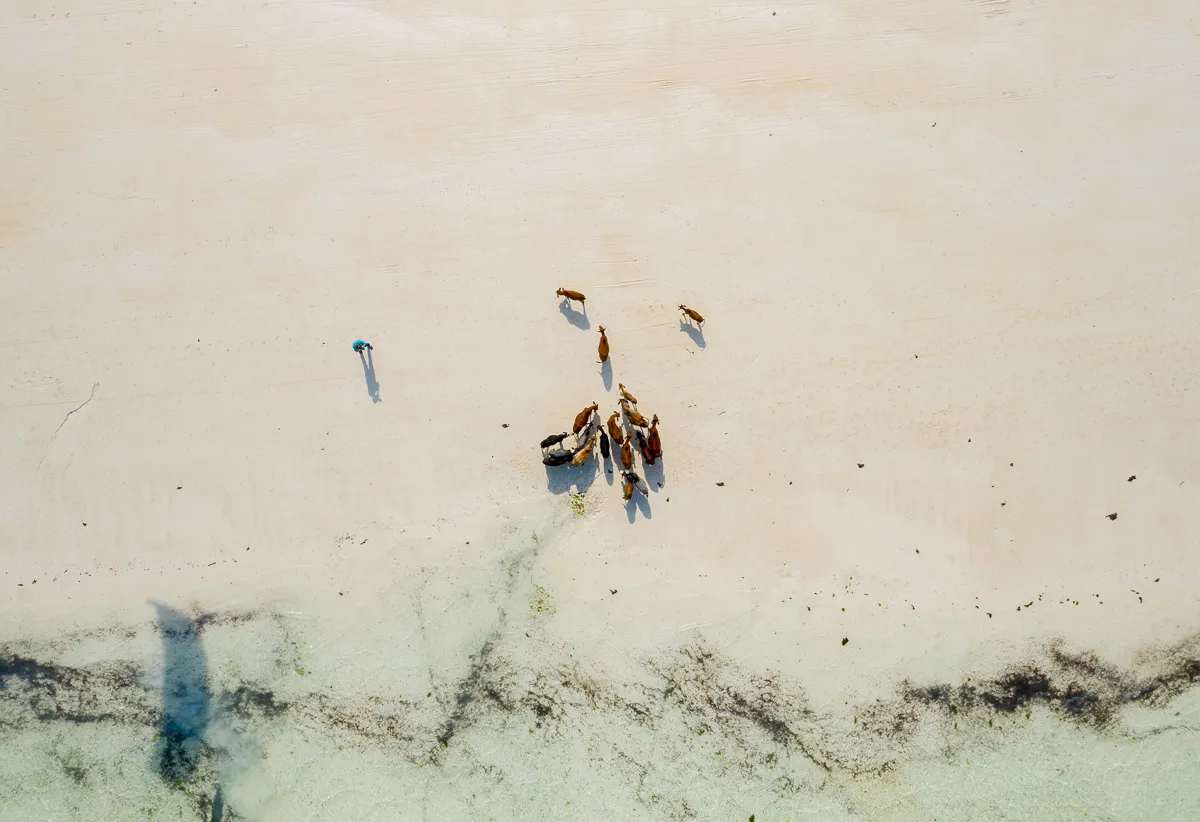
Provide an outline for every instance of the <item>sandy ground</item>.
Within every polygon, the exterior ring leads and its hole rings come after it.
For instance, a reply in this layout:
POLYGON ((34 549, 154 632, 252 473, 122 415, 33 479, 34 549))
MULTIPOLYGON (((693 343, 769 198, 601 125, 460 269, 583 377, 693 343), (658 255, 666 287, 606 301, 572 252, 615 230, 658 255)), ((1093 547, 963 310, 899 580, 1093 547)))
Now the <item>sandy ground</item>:
POLYGON ((498 560, 494 529, 525 527, 552 542, 526 573, 557 602, 553 635, 574 657, 616 672, 631 653, 667 651, 700 638, 740 665, 793 677, 817 706, 867 698, 898 683, 987 676, 1057 640, 1123 667, 1195 636, 1200 526, 1198 166, 1200 78, 1191 3, 880 0, 774 6, 492 4, 461 0, 451 8, 383 2, 20 3, 0 9, 0 587, 5 641, 152 617, 151 599, 194 613, 267 603, 316 618, 352 604, 365 620, 394 586, 498 560), (604 472, 545 470, 535 444, 594 400, 607 418, 620 381, 660 418, 666 456, 648 499, 628 507, 604 472), (588 294, 586 316, 564 309, 553 293, 561 285, 588 294), (611 374, 595 362, 599 324, 612 341, 611 374), (680 322, 681 301, 708 317, 702 334, 680 322), (356 336, 374 343, 371 375, 350 348, 356 336))

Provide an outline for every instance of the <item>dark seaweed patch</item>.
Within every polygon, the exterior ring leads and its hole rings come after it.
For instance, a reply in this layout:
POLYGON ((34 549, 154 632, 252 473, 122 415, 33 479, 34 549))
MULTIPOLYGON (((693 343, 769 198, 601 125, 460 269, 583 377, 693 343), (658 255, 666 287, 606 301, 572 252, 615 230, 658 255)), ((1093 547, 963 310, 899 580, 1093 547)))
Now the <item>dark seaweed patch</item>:
MULTIPOLYGON (((0 653, 0 693, 7 701, 24 703, 29 717, 41 721, 59 721, 81 724, 100 722, 114 722, 124 724, 141 724, 149 721, 155 712, 139 682, 141 670, 131 662, 102 663, 88 668, 67 667, 13 653, 0 653)), ((12 722, 19 723, 19 715, 12 722)))
POLYGON ((325 694, 317 694, 304 700, 291 703, 288 713, 295 713, 308 724, 316 725, 320 729, 348 734, 365 742, 383 746, 393 743, 419 743, 418 735, 422 729, 418 726, 407 721, 404 701, 398 701, 394 707, 377 698, 366 698, 359 704, 347 704, 325 694), (398 713, 393 707, 400 709, 398 713))
POLYGON ((1083 690, 1070 690, 1063 696, 1062 703, 1063 709, 1073 714, 1081 716, 1090 713, 1095 713, 1101 702, 1096 694, 1083 690))
POLYGON ((262 615, 256 611, 233 611, 231 612, 206 612, 195 617, 192 621, 195 631, 199 633, 210 627, 226 627, 247 624, 262 615))
POLYGON ((1007 674, 993 684, 993 689, 981 693, 982 700, 996 711, 1010 713, 1022 708, 1034 701, 1043 701, 1053 696, 1049 678, 1035 669, 1024 669, 1007 674))
POLYGON ((549 728, 560 729, 565 717, 567 704, 562 697, 574 695, 569 691, 565 693, 560 690, 562 681, 561 676, 552 677, 540 673, 532 683, 525 689, 519 703, 520 708, 532 714, 535 729, 549 728))
POLYGON ((697 645, 679 650, 680 659, 668 667, 651 663, 651 669, 666 683, 657 703, 638 719, 661 716, 667 706, 679 711, 694 724, 702 722, 716 726, 739 750, 756 752, 762 750, 762 742, 768 740, 786 753, 794 752, 827 773, 835 767, 834 756, 816 744, 810 729, 813 714, 802 691, 792 686, 785 686, 777 675, 743 675, 727 660, 704 646, 697 645))
MULTIPOLYGON (((498 678, 502 676, 502 668, 493 657, 499 640, 492 636, 473 657, 467 675, 457 686, 450 715, 447 717, 437 738, 438 744, 443 748, 448 747, 455 734, 469 726, 479 713, 472 710, 472 706, 480 695, 484 695, 490 692, 499 693, 506 684, 498 678)), ((439 756, 435 750, 430 758, 435 762, 439 761, 439 756)), ((492 699, 492 704, 503 705, 505 701, 492 699)))
POLYGON ((289 707, 286 702, 278 701, 273 691, 254 688, 246 685, 240 685, 232 691, 222 695, 219 701, 221 713, 237 716, 241 718, 275 718, 285 713, 289 707))
POLYGON ((58 672, 55 667, 24 656, 16 655, 0 657, 0 690, 6 689, 12 681, 22 680, 31 683, 43 683, 55 680, 58 672))
POLYGON ((1059 711, 1064 718, 1100 730, 1116 723, 1122 704, 1133 702, 1161 708, 1200 680, 1200 659, 1193 655, 1200 638, 1193 638, 1173 648, 1147 655, 1146 662, 1160 667, 1157 675, 1147 677, 1131 671, 1126 672, 1102 661, 1093 653, 1068 653, 1057 642, 1048 645, 1042 663, 1021 665, 990 681, 977 681, 954 687, 948 685, 918 686, 906 682, 901 691, 902 702, 933 705, 948 709, 951 714, 976 712, 981 706, 995 713, 1006 714, 1029 710, 1032 706, 1041 705, 1059 711))
POLYGON ((57 762, 64 775, 79 787, 84 787, 89 780, 90 763, 86 762, 81 751, 64 747, 59 741, 51 746, 48 755, 57 762))

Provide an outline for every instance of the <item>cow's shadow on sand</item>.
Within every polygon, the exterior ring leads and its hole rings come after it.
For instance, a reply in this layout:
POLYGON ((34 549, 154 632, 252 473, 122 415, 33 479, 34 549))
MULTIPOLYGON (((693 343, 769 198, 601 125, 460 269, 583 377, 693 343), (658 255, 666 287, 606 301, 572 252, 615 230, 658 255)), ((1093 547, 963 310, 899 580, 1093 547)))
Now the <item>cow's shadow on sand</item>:
POLYGON ((628 520, 631 524, 636 521, 637 513, 640 511, 643 517, 648 520, 652 518, 652 514, 649 501, 640 491, 635 490, 632 499, 624 503, 628 520))
POLYGON ((682 319, 680 321, 680 330, 688 334, 696 345, 702 349, 706 347, 706 343, 704 338, 703 331, 699 326, 682 319))
POLYGON ((665 487, 666 483, 663 458, 659 457, 653 466, 643 462, 644 477, 652 492, 656 493, 660 490, 665 487))
POLYGON ((589 457, 582 465, 574 466, 569 464, 558 466, 544 466, 547 478, 547 488, 552 494, 560 495, 574 490, 580 493, 586 493, 596 479, 601 470, 599 466, 601 461, 594 457, 589 457))
POLYGON ((576 311, 568 300, 562 300, 559 305, 560 311, 567 320, 574 326, 582 330, 588 330, 592 327, 586 313, 586 308, 582 311, 576 311))

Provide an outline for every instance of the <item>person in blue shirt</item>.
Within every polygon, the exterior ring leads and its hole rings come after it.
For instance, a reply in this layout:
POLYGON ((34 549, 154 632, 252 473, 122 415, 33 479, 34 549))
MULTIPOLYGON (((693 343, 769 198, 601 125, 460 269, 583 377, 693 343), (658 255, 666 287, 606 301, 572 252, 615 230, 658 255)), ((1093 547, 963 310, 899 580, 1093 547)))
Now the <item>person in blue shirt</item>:
POLYGON ((375 375, 372 357, 373 345, 361 339, 356 339, 353 344, 354 351, 359 354, 367 385, 367 389, 374 402, 380 402, 379 391, 379 384, 375 375))

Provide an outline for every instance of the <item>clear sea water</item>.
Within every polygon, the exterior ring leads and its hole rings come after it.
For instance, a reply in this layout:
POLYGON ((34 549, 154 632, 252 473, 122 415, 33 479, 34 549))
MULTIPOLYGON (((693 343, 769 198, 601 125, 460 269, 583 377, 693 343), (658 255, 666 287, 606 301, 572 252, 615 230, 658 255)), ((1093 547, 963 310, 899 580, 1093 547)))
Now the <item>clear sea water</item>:
POLYGON ((782 670, 742 661, 720 625, 679 631, 672 640, 616 654, 588 605, 562 599, 549 563, 578 520, 561 504, 537 517, 502 517, 477 533, 471 554, 429 540, 392 544, 372 561, 370 589, 314 602, 310 592, 274 589, 258 603, 227 603, 213 611, 167 600, 147 603, 144 619, 7 642, 0 657, 0 818, 7 820, 531 820, 535 819, 722 820, 1182 820, 1200 818, 1200 673, 1193 643, 1176 646, 1126 671, 1093 656, 1049 648, 960 681, 912 681, 889 669, 810 695, 823 666, 802 659, 782 670))

